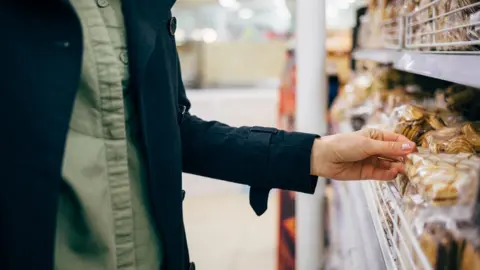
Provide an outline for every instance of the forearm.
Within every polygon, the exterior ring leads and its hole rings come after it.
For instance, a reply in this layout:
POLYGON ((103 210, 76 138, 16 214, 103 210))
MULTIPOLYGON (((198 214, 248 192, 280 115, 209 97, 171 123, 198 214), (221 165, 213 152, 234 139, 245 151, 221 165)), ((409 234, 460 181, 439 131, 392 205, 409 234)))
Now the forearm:
POLYGON ((276 129, 256 127, 244 127, 236 128, 214 121, 204 121, 194 116, 186 115, 181 125, 183 153, 183 167, 185 172, 201 175, 260 188, 277 188, 312 193, 317 179, 311 176, 311 150, 315 136, 308 134, 280 131, 276 129))

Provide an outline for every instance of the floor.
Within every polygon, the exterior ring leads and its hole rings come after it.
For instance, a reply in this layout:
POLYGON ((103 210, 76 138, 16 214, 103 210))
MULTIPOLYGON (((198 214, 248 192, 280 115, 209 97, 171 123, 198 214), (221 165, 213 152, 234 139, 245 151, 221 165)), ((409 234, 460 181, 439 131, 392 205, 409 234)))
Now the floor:
MULTIPOLYGON (((274 193, 270 196, 269 209, 264 215, 258 218, 250 208, 248 198, 248 189, 243 186, 186 174, 184 178, 184 187, 187 193, 184 205, 184 213, 188 240, 192 259, 199 270, 274 270, 276 262, 277 221, 278 211, 277 198, 274 193)), ((233 126, 251 125, 274 126, 276 122, 277 95, 275 89, 212 89, 210 90, 190 90, 188 95, 192 103, 192 113, 206 120, 218 120, 233 126)))

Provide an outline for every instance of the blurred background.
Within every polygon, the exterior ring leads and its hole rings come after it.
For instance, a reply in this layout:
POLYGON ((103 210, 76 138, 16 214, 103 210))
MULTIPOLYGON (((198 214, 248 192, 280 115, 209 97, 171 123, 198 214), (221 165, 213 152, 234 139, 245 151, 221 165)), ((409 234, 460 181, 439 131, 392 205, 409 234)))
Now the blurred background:
MULTIPOLYGON (((275 126, 285 129, 293 129, 295 75, 294 54, 295 38, 296 0, 178 0, 172 12, 178 21, 176 40, 182 67, 183 77, 192 105, 192 112, 205 119, 215 119, 234 126, 249 125, 275 126)), ((286 192, 282 205, 279 192, 273 192, 270 196, 269 210, 258 218, 249 206, 248 188, 237 185, 190 175, 184 175, 184 188, 187 192, 184 211, 192 259, 199 269, 218 270, 258 270, 293 269, 292 248, 291 244, 294 232, 294 225, 280 226, 280 219, 289 220, 294 214, 294 206, 287 201, 294 196, 286 192), (282 269, 278 263, 285 264, 282 269)), ((336 82, 348 78, 350 70, 350 53, 352 49, 352 33, 357 21, 357 10, 366 4, 361 1, 349 0, 327 0, 325 9, 317 12, 325 12, 327 28, 327 45, 328 56, 327 69, 329 81, 336 82)))
POLYGON ((364 181, 343 182, 320 179, 314 196, 286 191, 272 191, 269 198, 269 210, 258 218, 249 206, 248 188, 241 186, 190 175, 183 177, 186 194, 184 212, 192 259, 201 270, 382 270, 443 269, 480 270, 480 101, 480 0, 178 0, 173 12, 178 21, 176 38, 184 79, 192 105, 192 112, 206 120, 215 119, 234 126, 249 125, 274 126, 281 129, 323 134, 342 133, 369 127, 388 129, 405 136, 416 143, 421 155, 413 154, 405 157, 407 171, 390 182, 364 181), (446 189, 453 190, 456 199, 445 201, 441 191, 446 189))

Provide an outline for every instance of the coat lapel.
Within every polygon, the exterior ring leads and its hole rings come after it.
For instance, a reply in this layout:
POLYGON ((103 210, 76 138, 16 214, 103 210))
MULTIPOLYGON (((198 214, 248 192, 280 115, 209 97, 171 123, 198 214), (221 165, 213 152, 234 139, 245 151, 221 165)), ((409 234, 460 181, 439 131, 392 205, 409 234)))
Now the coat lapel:
POLYGON ((142 7, 138 4, 137 0, 122 0, 122 10, 125 22, 127 38, 127 43, 129 56, 130 72, 132 77, 134 89, 138 89, 141 77, 144 74, 147 63, 155 47, 156 36, 156 32, 151 23, 148 23, 147 18, 142 17, 140 12, 142 7))

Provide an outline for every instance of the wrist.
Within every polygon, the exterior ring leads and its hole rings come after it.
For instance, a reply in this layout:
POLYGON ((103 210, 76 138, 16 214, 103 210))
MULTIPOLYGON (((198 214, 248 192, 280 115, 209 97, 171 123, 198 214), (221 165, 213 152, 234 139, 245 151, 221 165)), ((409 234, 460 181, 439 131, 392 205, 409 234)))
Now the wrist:
POLYGON ((312 146, 310 164, 310 174, 312 175, 319 176, 321 175, 320 168, 321 161, 320 161, 322 150, 324 143, 323 139, 322 138, 318 138, 316 139, 315 139, 312 146))

